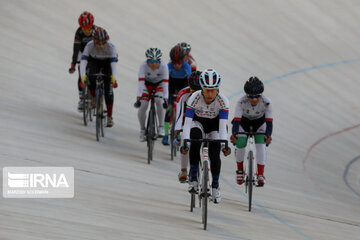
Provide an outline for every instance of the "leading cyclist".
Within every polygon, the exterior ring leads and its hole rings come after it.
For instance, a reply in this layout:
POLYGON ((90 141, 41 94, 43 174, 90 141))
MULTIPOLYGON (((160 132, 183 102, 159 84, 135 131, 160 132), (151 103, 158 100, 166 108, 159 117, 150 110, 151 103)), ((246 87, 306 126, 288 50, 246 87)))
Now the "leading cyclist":
POLYGON ((236 179, 237 182, 240 186, 244 181, 244 175, 243 164, 245 152, 245 148, 247 144, 247 136, 242 134, 236 135, 237 132, 249 131, 249 127, 252 126, 254 132, 263 132, 265 135, 255 135, 256 155, 258 173, 257 178, 258 186, 264 186, 265 182, 264 171, 266 156, 266 151, 265 144, 269 145, 272 140, 273 116, 272 109, 272 103, 270 99, 262 94, 264 90, 264 86, 261 80, 253 76, 245 83, 244 88, 245 96, 241 97, 237 103, 234 118, 232 122, 233 123, 231 140, 236 145, 235 156, 237 164, 236 179))
POLYGON ((117 88, 116 74, 117 76, 117 64, 118 58, 115 46, 109 41, 109 36, 106 31, 106 30, 100 27, 97 27, 94 32, 93 36, 93 40, 88 43, 85 48, 82 57, 80 65, 80 71, 82 80, 81 84, 83 85, 88 73, 89 74, 90 86, 89 84, 90 93, 92 97, 92 105, 94 105, 96 84, 96 78, 91 76, 94 74, 99 73, 102 68, 102 73, 108 75, 105 79, 104 84, 105 100, 107 108, 107 127, 113 127, 113 121, 112 114, 114 97, 113 94, 113 88, 117 88))
MULTIPOLYGON (((185 121, 183 129, 183 139, 217 139, 226 140, 227 136, 227 123, 229 111, 229 101, 223 94, 219 92, 219 88, 221 81, 220 75, 214 69, 206 69, 201 75, 199 80, 202 90, 196 91, 189 99, 185 117, 185 121)), ((219 203, 221 200, 221 195, 219 189, 219 179, 221 167, 220 153, 221 149, 226 157, 232 152, 230 148, 225 149, 225 144, 215 143, 209 143, 209 157, 211 164, 211 171, 213 179, 212 184, 212 198, 214 203, 219 203)), ((189 158, 190 156, 189 191, 191 193, 196 193, 198 190, 198 173, 200 157, 200 152, 201 144, 193 142, 190 146, 182 147, 181 152, 182 154, 186 154, 190 147, 189 158)))

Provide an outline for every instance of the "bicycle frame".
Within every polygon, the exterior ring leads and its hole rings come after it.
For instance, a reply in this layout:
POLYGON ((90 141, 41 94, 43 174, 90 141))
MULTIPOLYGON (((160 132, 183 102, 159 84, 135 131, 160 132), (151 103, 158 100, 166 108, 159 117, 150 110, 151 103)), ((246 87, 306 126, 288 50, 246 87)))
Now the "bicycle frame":
POLYGON ((104 78, 107 75, 100 73, 96 74, 91 75, 95 77, 96 77, 96 91, 95 89, 96 95, 96 140, 99 141, 100 135, 100 133, 103 138, 104 136, 104 116, 104 78))

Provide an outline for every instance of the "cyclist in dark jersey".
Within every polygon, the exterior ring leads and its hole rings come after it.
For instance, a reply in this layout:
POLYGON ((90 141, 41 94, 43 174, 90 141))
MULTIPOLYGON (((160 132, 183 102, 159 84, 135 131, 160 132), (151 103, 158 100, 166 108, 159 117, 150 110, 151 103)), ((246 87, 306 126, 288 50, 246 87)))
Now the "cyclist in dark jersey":
MULTIPOLYGON (((80 16, 78 20, 79 24, 79 28, 76 30, 73 47, 73 52, 71 64, 69 69, 69 73, 72 74, 75 72, 75 66, 80 63, 81 57, 85 47, 87 43, 91 41, 92 39, 92 35, 93 31, 96 27, 94 24, 94 19, 93 15, 89 12, 85 11, 80 16)), ((80 86, 81 77, 80 76, 80 71, 78 71, 79 73, 78 81, 79 101, 78 106, 78 110, 81 111, 83 110, 83 106, 81 100, 82 100, 83 92, 81 87, 80 86)), ((79 64, 78 66, 79 69, 79 64)))

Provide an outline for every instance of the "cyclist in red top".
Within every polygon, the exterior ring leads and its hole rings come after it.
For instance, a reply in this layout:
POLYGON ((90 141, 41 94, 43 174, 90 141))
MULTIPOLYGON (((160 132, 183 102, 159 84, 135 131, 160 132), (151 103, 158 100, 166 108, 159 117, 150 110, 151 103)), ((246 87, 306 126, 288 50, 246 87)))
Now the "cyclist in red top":
POLYGON ((195 60, 191 54, 190 55, 191 49, 191 45, 185 42, 182 42, 178 44, 184 51, 185 55, 184 60, 185 61, 191 66, 192 72, 196 71, 197 69, 197 65, 195 60))
MULTIPOLYGON (((94 24, 94 17, 90 12, 84 11, 79 17, 78 19, 79 27, 76 31, 74 40, 73 49, 72 61, 69 69, 69 73, 72 74, 75 72, 75 68, 76 64, 79 64, 81 59, 82 53, 83 52, 86 45, 86 44, 92 40, 92 34, 94 30, 96 27, 94 24)), ((83 110, 83 106, 81 101, 83 94, 83 90, 80 86, 81 79, 80 72, 81 71, 77 71, 79 72, 78 82, 79 100, 78 106, 78 110, 81 111, 83 110)), ((79 67, 81 65, 78 65, 78 69, 79 67)))

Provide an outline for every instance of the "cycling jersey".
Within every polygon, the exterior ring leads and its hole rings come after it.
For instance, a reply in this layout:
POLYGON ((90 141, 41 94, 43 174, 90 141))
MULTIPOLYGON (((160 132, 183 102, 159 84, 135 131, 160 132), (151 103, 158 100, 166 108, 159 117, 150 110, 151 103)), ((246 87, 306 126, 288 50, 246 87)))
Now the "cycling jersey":
MULTIPOLYGON (((272 123, 273 119, 272 106, 271 100, 267 97, 261 94, 261 98, 259 102, 256 106, 252 106, 247 96, 242 96, 238 102, 237 101, 236 108, 233 123, 233 128, 232 132, 234 135, 237 131, 240 123, 244 129, 248 129, 248 125, 255 125, 254 127, 258 128, 265 122, 267 123, 266 132, 266 136, 271 136, 272 130, 272 123)), ((256 131, 256 129, 253 130, 256 131)))
POLYGON ((184 78, 188 79, 192 71, 191 72, 191 67, 187 62, 183 62, 182 66, 180 70, 176 70, 172 62, 169 62, 168 65, 169 72, 169 76, 170 78, 179 79, 184 79, 184 78))
MULTIPOLYGON (((76 31, 74 40, 73 51, 72 62, 74 65, 81 60, 81 54, 83 51, 88 42, 89 42, 93 39, 92 35, 88 36, 86 36, 80 26, 76 31)), ((93 25, 92 29, 95 29, 96 27, 97 26, 93 25)))
POLYGON ((166 64, 167 63, 160 62, 160 65, 158 69, 152 70, 148 64, 147 65, 147 61, 144 61, 140 66, 140 68, 138 78, 139 79, 138 90, 137 96, 142 96, 147 85, 158 85, 161 83, 162 86, 161 91, 163 91, 163 98, 167 99, 168 97, 168 87, 169 77, 168 68, 166 64))
POLYGON ((110 60, 111 72, 110 74, 114 76, 116 79, 117 73, 117 61, 118 61, 116 48, 115 47, 110 41, 107 42, 102 50, 98 49, 94 43, 94 41, 91 41, 85 46, 84 51, 81 60, 80 69, 81 77, 82 79, 85 74, 86 76, 86 68, 88 61, 89 57, 90 58, 98 60, 110 60))
MULTIPOLYGON (((188 104, 186 110, 185 117, 185 121, 183 129, 183 133, 184 139, 190 139, 190 132, 192 125, 193 120, 194 120, 203 124, 210 122, 214 123, 217 122, 218 124, 219 139, 226 140, 227 136, 227 131, 226 127, 228 118, 229 110, 229 101, 222 93, 218 93, 215 99, 209 104, 206 103, 202 94, 202 89, 193 93, 187 102, 188 104)), ((206 129, 204 133, 208 133, 206 129)), ((210 130, 215 130, 214 128, 210 130)))

